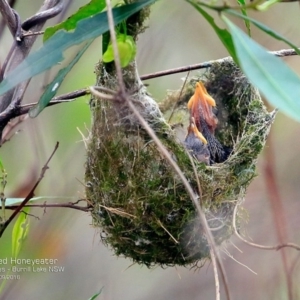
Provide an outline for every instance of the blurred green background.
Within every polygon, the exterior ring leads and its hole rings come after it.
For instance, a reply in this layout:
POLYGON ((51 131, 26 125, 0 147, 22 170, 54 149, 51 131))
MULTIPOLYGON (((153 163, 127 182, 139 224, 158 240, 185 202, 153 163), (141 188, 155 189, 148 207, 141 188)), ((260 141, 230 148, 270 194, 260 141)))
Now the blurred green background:
MULTIPOLYGON (((208 261, 203 268, 196 271, 185 268, 149 269, 143 266, 135 265, 128 259, 115 257, 112 251, 103 246, 100 240, 100 230, 92 227, 90 214, 63 208, 35 209, 30 212, 39 218, 31 217, 29 235, 21 251, 20 258, 57 258, 59 266, 64 266, 64 271, 60 273, 44 273, 22 272, 20 280, 8 280, 0 299, 87 299, 104 287, 100 299, 145 299, 214 299, 214 281, 212 267, 208 261)), ((57 105, 46 109, 35 119, 28 119, 19 126, 20 132, 2 147, 0 156, 8 173, 7 197, 24 197, 37 178, 42 167, 52 151, 56 142, 60 141, 60 146, 52 161, 45 177, 36 192, 37 196, 58 196, 62 198, 51 202, 65 202, 84 198, 84 178, 85 146, 77 127, 86 137, 90 126, 89 97, 84 97, 72 103, 57 105)), ((160 0, 153 6, 148 29, 139 39, 137 58, 140 75, 225 57, 227 53, 210 27, 194 9, 183 0, 160 0)), ((286 283, 282 267, 281 254, 277 251, 267 251, 252 248, 233 237, 221 250, 233 299, 286 299, 286 283), (255 271, 256 275, 234 260, 238 261, 255 271)), ((271 131, 276 160, 275 169, 283 203, 288 235, 285 241, 300 244, 300 188, 299 184, 300 162, 298 158, 300 150, 300 128, 298 123, 279 113, 271 131)), ((277 244, 274 219, 266 189, 263 173, 265 159, 263 153, 258 162, 258 175, 249 188, 244 206, 249 211, 249 223, 246 227, 249 239, 267 245, 277 244)), ((269 12, 249 14, 271 27, 295 43, 299 45, 299 3, 276 4, 269 12)), ((60 94, 91 85, 95 82, 94 67, 101 57, 101 40, 97 39, 74 68, 58 92, 60 94)), ((147 81, 150 93, 159 101, 165 96, 167 90, 178 89, 182 83, 182 78, 187 74, 183 73, 147 81)), ((295 300, 300 296, 299 256, 295 249, 286 249, 294 283, 295 300)), ((254 39, 270 50, 284 49, 288 47, 252 27, 254 39)), ((35 12, 43 1, 19 2, 15 7, 23 20, 35 12)), ((11 257, 11 224, 0 241, 0 258, 11 257)), ((26 102, 35 102, 43 81, 43 75, 33 80, 26 95, 26 102)), ((0 61, 6 58, 12 39, 7 30, 0 48, 0 61)), ((299 57, 291 57, 284 60, 299 74, 299 57)), ((72 3, 68 15, 87 2, 77 0, 72 3)), ((243 29, 244 23, 237 21, 243 29)))

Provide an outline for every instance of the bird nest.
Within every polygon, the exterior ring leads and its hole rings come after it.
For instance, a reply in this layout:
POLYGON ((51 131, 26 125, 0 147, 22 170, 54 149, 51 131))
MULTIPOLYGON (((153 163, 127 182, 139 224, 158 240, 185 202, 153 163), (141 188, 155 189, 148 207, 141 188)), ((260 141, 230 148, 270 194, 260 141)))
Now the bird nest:
MULTIPOLYGON (((190 265, 209 257, 209 248, 205 234, 197 216, 194 206, 183 184, 153 141, 138 122, 124 103, 93 98, 91 102, 91 108, 93 117, 91 134, 88 147, 86 167, 86 196, 92 207, 93 225, 100 228, 103 242, 111 247, 116 254, 131 258, 135 262, 149 266, 159 265, 163 266, 190 265)), ((195 83, 201 80, 216 102, 218 110, 217 115, 219 122, 214 136, 222 143, 233 150, 226 161, 208 166, 194 159, 194 169, 189 155, 183 145, 176 137, 173 130, 164 119, 156 103, 147 94, 138 77, 134 66, 125 69, 124 78, 125 83, 133 91, 130 98, 153 129, 174 160, 178 165, 196 193, 200 195, 197 178, 201 187, 201 205, 217 245, 229 239, 233 232, 232 219, 235 205, 241 202, 245 195, 246 189, 255 175, 255 166, 257 158, 263 147, 275 114, 267 112, 258 92, 251 84, 230 58, 220 63, 213 64, 205 74, 189 81, 181 92, 177 91, 169 95, 161 106, 165 112, 173 105, 175 100, 185 108, 189 98, 194 94, 195 83)), ((101 63, 97 70, 99 85, 115 89, 116 83, 115 77, 107 73, 101 63)))

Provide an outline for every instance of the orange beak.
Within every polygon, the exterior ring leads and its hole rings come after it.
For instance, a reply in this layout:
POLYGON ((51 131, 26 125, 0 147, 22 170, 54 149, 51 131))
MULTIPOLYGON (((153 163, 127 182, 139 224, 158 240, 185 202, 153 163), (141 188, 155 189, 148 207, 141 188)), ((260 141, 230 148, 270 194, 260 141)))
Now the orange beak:
POLYGON ((200 122, 200 118, 201 118, 206 122, 210 129, 211 133, 214 133, 214 131, 217 125, 217 120, 215 116, 212 111, 212 107, 216 107, 216 103, 215 101, 208 93, 203 83, 202 82, 198 82, 197 84, 196 82, 195 93, 190 99, 187 105, 187 106, 191 113, 191 117, 195 118, 195 123, 198 129, 201 130, 200 122))
POLYGON ((188 131, 188 135, 190 134, 194 134, 195 137, 199 139, 204 143, 202 144, 207 144, 207 141, 200 131, 198 129, 195 124, 195 121, 193 117, 191 117, 190 126, 189 124, 188 131))

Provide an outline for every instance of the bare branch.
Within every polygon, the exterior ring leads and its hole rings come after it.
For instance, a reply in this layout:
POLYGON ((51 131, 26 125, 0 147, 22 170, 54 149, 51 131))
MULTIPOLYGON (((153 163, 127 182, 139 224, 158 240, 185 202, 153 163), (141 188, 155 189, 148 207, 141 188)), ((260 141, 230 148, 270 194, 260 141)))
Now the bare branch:
MULTIPOLYGON (((11 104, 4 112, 0 113, 0 127, 4 124, 8 124, 9 120, 23 115, 28 113, 31 108, 38 104, 36 101, 35 103, 31 103, 24 105, 20 105, 14 106, 14 104, 11 104)), ((88 88, 84 88, 84 89, 77 90, 72 92, 60 95, 55 97, 49 102, 47 106, 52 106, 58 104, 71 102, 75 100, 80 97, 90 94, 90 90, 88 88)), ((4 132, 2 138, 4 139, 4 132)), ((2 142, 1 144, 3 144, 3 140, 2 142)))
MULTIPOLYGON (((224 61, 229 59, 231 57, 220 58, 222 59, 213 60, 197 64, 186 66, 176 68, 157 72, 143 75, 140 77, 142 80, 146 80, 155 78, 169 75, 179 73, 196 70, 208 68, 212 66, 212 64, 217 63, 223 63, 224 61)), ((298 55, 294 49, 281 49, 283 50, 275 51, 270 51, 269 53, 279 57, 293 56, 298 55)))
POLYGON ((7 125, 3 131, 2 138, 0 145, 1 146, 7 142, 11 139, 13 135, 14 135, 19 132, 17 131, 13 132, 14 129, 21 123, 25 121, 28 117, 28 115, 21 115, 8 122, 7 125))
MULTIPOLYGON (((1 38, 5 29, 6 22, 5 18, 2 18, 0 22, 0 38, 1 38)), ((15 4, 16 0, 12 0, 8 1, 8 3, 11 9, 12 8, 13 8, 15 4)), ((2 1, 1 4, 0 5, 4 5, 6 4, 2 3, 3 2, 5 1, 2 1)))
MULTIPOLYGON (((23 207, 29 207, 46 208, 69 208, 86 212, 90 211, 91 206, 85 206, 87 207, 75 205, 75 203, 69 202, 70 203, 65 203, 49 204, 43 203, 45 204, 27 204, 23 207)), ((20 206, 16 205, 12 205, 10 206, 6 206, 5 209, 8 210, 14 210, 18 208, 20 206)))
POLYGON ((10 49, 1 67, 0 72, 0 83, 3 80, 5 71, 14 52, 16 48, 16 44, 14 42, 10 49))
MULTIPOLYGON (((7 93, 0 97, 0 112, 4 112, 10 104, 11 105, 10 109, 15 109, 20 104, 22 100, 30 80, 28 80, 20 84, 15 88, 7 92, 7 93)), ((32 47, 37 37, 38 36, 30 36, 22 39, 19 43, 15 43, 15 50, 10 60, 10 64, 7 71, 8 72, 13 69, 23 61, 28 54, 32 47)), ((38 14, 48 11, 50 9, 61 5, 62 0, 46 0, 42 6, 39 11, 33 18, 29 24, 33 32, 34 31, 40 31, 47 19, 53 17, 53 14, 49 14, 45 13, 41 15, 38 14)), ((1 122, 0 131, 0 135, 2 135, 2 130, 6 124, 1 122)), ((8 122, 9 118, 5 121, 8 122)))
POLYGON ((179 94, 176 101, 173 106, 171 113, 168 120, 168 122, 169 124, 173 116, 178 105, 179 100, 180 101, 182 93, 183 93, 183 90, 187 82, 188 78, 190 74, 190 71, 188 71, 188 73, 186 75, 184 82, 182 86, 179 94))
POLYGON ((215 280, 215 288, 216 296, 216 300, 220 300, 220 286, 218 274, 218 271, 216 259, 214 252, 211 248, 210 250, 210 254, 213 267, 214 276, 215 280))
POLYGON ((47 169, 49 168, 48 165, 50 161, 54 155, 57 149, 58 149, 59 143, 57 142, 53 151, 49 158, 46 162, 41 171, 39 179, 37 181, 32 188, 29 193, 23 201, 17 208, 9 218, 9 219, 4 222, 4 223, 0 225, 0 238, 1 238, 5 230, 12 221, 16 216, 24 207, 34 195, 34 192, 37 187, 43 178, 47 169))
MULTIPOLYGON (((72 102, 78 98, 90 94, 90 90, 87 88, 83 88, 85 89, 82 89, 71 92, 54 97, 52 99, 47 106, 52 106, 58 104, 72 102)), ((35 103, 31 103, 20 106, 17 111, 18 114, 21 115, 28 113, 31 108, 38 104, 36 101, 35 103)), ((1 113, 0 115, 0 123, 1 121, 1 113)))
POLYGON ((44 33, 44 31, 39 31, 31 32, 33 31, 29 31, 27 32, 22 34, 22 37, 32 36, 37 35, 43 35, 44 33))
POLYGON ((276 250, 276 251, 281 249, 287 247, 293 248, 299 251, 300 251, 300 246, 296 244, 292 243, 288 243, 272 246, 266 246, 253 243, 247 240, 239 234, 239 233, 236 226, 236 219, 238 203, 235 207, 233 215, 233 227, 235 235, 241 240, 245 243, 251 246, 259 249, 268 250, 276 250))
POLYGON ((33 16, 25 20, 22 24, 22 28, 27 31, 28 30, 32 27, 35 26, 40 23, 43 23, 49 19, 54 17, 58 15, 63 10, 64 6, 64 5, 63 1, 57 0, 55 4, 46 9, 42 10, 41 10, 38 12, 33 16))
POLYGON ((15 34, 17 27, 17 23, 15 15, 13 10, 9 4, 6 0, 2 0, 1 2, 0 0, 0 11, 2 15, 3 19, 7 25, 13 37, 15 34))

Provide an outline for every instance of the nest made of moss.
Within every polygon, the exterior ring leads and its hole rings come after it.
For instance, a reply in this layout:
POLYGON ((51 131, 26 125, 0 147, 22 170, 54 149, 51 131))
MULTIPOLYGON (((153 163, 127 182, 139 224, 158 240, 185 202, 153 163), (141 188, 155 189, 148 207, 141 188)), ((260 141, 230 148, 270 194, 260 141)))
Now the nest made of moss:
MULTIPOLYGON (((86 167, 86 192, 88 201, 93 205, 92 215, 94 225, 101 228, 101 235, 103 242, 111 247, 116 254, 131 258, 134 262, 151 266, 155 265, 168 266, 193 264, 202 259, 209 257, 209 247, 191 200, 182 183, 152 140, 125 106, 117 103, 94 98, 91 106, 93 118, 93 124, 88 149, 86 167)), ((247 187, 255 175, 256 160, 264 145, 275 114, 267 112, 258 92, 251 84, 230 58, 220 63, 215 63, 204 75, 192 79, 184 88, 179 99, 185 107, 188 100, 194 92, 195 82, 202 80, 211 96, 216 100, 218 110, 217 114, 219 121, 216 136, 222 144, 233 149, 231 154, 225 162, 208 166, 194 160, 202 191, 201 204, 217 244, 229 239, 233 232, 232 217, 235 205, 243 199, 247 187)), ((198 192, 196 177, 189 156, 181 142, 179 142, 170 126, 166 123, 156 104, 147 94, 140 82, 134 66, 126 70, 129 77, 124 76, 125 83, 136 91, 131 98, 179 166, 197 194, 198 192)), ((112 89, 115 79, 106 73, 104 68, 101 64, 98 69, 98 83, 112 89)), ((174 99, 178 100, 179 90, 168 96, 164 103, 164 111, 173 106, 174 99)))

